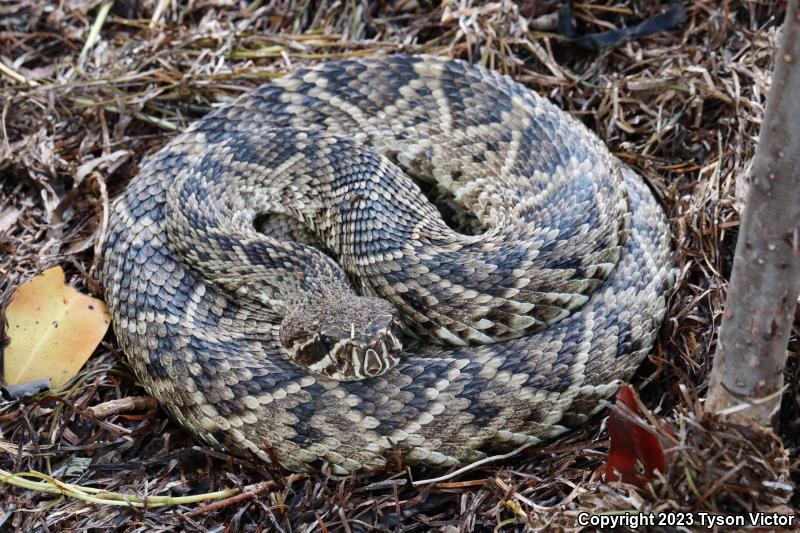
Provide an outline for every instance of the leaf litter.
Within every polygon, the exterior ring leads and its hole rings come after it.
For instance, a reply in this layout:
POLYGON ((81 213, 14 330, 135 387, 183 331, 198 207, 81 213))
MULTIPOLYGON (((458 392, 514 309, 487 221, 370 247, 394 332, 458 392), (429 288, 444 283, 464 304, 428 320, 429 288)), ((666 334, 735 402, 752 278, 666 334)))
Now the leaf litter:
MULTIPOLYGON (((667 450, 667 471, 644 487, 602 482, 609 441, 602 415, 578 431, 502 461, 479 465, 443 482, 417 484, 449 473, 405 466, 401 456, 388 470, 339 478, 324 474, 294 475, 207 448, 141 398, 143 394, 110 332, 67 389, 0 403, 0 478, 8 482, 0 492, 0 528, 20 530, 113 527, 121 530, 394 531, 576 530, 578 513, 677 510, 737 513, 754 509, 798 513, 792 482, 798 481, 800 418, 797 322, 791 339, 783 404, 777 432, 736 426, 704 415, 701 406, 722 311, 742 200, 763 113, 784 4, 759 0, 685 2, 687 21, 674 29, 599 50, 582 50, 556 32, 560 4, 531 0, 484 3, 419 0, 194 1, 133 0, 60 2, 11 0, 0 8, 0 309, 4 309, 14 289, 49 266, 60 263, 77 290, 102 296, 95 274, 111 201, 135 175, 143 160, 208 110, 299 65, 341 57, 396 53, 426 53, 466 59, 504 72, 549 98, 595 131, 615 154, 646 177, 668 212, 680 276, 657 347, 633 382, 644 403, 674 434, 678 444, 667 450)), ((612 3, 592 0, 571 5, 578 36, 636 26, 672 8, 672 2, 624 0, 612 3)))

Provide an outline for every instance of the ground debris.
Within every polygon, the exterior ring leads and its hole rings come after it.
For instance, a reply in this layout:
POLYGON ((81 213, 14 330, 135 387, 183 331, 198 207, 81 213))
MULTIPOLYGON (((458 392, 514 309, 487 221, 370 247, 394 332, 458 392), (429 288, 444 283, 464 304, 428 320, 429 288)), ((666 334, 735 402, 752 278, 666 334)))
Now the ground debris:
MULTIPOLYGON (((401 459, 386 471, 337 479, 321 474, 296 477, 204 447, 158 410, 123 410, 95 417, 91 407, 143 394, 110 334, 67 389, 0 404, 0 470, 16 473, 38 471, 73 486, 147 497, 201 497, 196 502, 140 508, 105 505, 54 493, 4 486, 0 493, 0 527, 17 530, 113 527, 124 530, 220 530, 331 531, 404 530, 484 531, 502 525, 511 530, 576 530, 580 512, 701 510, 723 513, 775 509, 797 513, 798 500, 791 498, 792 481, 799 480, 800 410, 797 327, 792 338, 779 435, 728 425, 703 415, 696 399, 704 394, 731 265, 740 201, 759 131, 783 7, 780 2, 698 0, 686 3, 687 22, 674 29, 600 51, 580 50, 552 29, 559 3, 500 0, 491 3, 415 0, 209 2, 119 1, 32 2, 15 0, 0 6, 0 310, 21 281, 58 262, 79 290, 100 295, 95 273, 110 203, 147 158, 178 132, 213 107, 298 65, 340 57, 406 52, 440 54, 478 62, 511 75, 546 96, 597 132, 617 156, 646 176, 666 208, 672 227, 680 277, 657 348, 634 382, 645 404, 676 431, 680 444, 671 452, 673 467, 645 488, 602 482, 608 442, 602 416, 577 432, 502 462, 487 464, 444 482, 416 486, 412 483, 448 473, 405 468, 401 459), (73 456, 81 459, 81 468, 63 468, 73 456), (216 493, 225 504, 201 498, 216 493)), ((588 0, 572 7, 580 35, 635 26, 667 9, 670 2, 588 0)))

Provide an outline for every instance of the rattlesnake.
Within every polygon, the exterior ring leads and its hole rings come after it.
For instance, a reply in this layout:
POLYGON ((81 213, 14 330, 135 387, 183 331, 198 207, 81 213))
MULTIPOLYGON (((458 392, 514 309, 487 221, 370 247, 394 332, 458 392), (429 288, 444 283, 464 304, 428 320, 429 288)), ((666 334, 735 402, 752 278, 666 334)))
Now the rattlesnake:
POLYGON ((481 458, 491 451, 547 439, 584 422, 651 351, 673 280, 667 225, 662 211, 642 179, 616 159, 583 125, 510 78, 465 62, 424 57, 393 56, 388 58, 338 60, 296 70, 212 111, 148 160, 113 206, 101 264, 101 276, 117 337, 139 379, 173 417, 211 445, 241 455, 253 455, 293 470, 328 468, 335 473, 385 465, 387 454, 402 453, 405 461, 445 466, 481 458))

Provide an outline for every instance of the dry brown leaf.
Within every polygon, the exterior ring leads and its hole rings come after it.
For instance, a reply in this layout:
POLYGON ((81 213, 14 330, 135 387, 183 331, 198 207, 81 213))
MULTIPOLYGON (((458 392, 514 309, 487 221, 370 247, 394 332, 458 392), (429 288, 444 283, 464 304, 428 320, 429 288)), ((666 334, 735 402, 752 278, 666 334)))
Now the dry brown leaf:
POLYGON ((6 311, 7 331, 10 343, 5 350, 3 375, 7 384, 11 385, 44 379, 49 380, 51 388, 59 388, 68 382, 81 368, 102 339, 109 326, 110 318, 105 305, 102 301, 83 294, 65 283, 65 275, 60 266, 45 271, 17 288, 6 311))

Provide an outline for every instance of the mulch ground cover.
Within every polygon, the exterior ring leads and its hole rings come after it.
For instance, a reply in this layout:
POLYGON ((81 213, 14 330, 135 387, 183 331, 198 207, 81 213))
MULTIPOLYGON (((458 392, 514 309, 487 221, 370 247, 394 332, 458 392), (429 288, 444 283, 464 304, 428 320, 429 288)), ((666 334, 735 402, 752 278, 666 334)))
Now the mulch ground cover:
MULTIPOLYGON (((124 531, 397 531, 574 530, 580 513, 684 511, 730 514, 756 510, 797 513, 798 499, 791 490, 799 476, 798 327, 792 335, 780 423, 773 434, 705 417, 702 411, 748 175, 758 136, 785 4, 766 0, 670 2, 625 0, 572 3, 568 18, 557 1, 490 2, 403 0, 178 1, 173 0, 51 1, 8 0, 0 4, 0 310, 17 286, 45 268, 60 264, 75 287, 102 297, 96 270, 111 201, 136 174, 143 160, 208 110, 299 65, 346 57, 398 53, 424 53, 464 59, 504 72, 549 98, 595 131, 617 156, 646 176, 669 216, 680 276, 658 344, 633 381, 643 401, 675 435, 668 471, 645 488, 602 482, 609 439, 603 416, 565 437, 439 483, 413 484, 446 473, 397 465, 388 470, 336 478, 326 474, 298 475, 229 456, 205 447, 146 400, 136 410, 100 417, 91 406, 143 395, 110 331, 82 372, 65 389, 0 403, 0 467, 6 474, 43 473, 29 488, 0 483, 0 530, 45 531, 114 527, 124 531), (631 28, 682 6, 673 28, 648 35, 630 33, 608 46, 593 46, 583 36, 631 28), (137 497, 126 503, 111 492, 137 497), (70 488, 45 491, 59 481, 70 488)), ((652 530, 682 530, 670 525, 652 530)))

